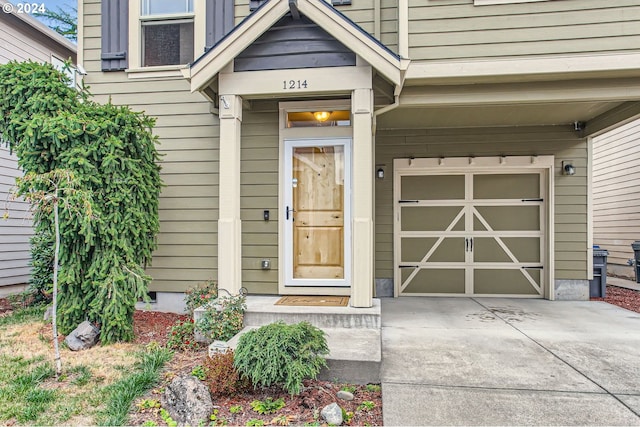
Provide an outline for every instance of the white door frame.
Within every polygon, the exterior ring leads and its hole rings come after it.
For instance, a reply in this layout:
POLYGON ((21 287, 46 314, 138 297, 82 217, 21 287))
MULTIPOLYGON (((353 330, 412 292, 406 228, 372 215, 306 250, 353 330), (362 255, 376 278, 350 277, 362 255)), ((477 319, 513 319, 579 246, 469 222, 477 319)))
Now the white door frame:
POLYGON ((280 207, 282 213, 281 218, 285 225, 284 230, 284 253, 285 287, 303 286, 308 287, 349 287, 351 283, 351 224, 352 220, 351 213, 352 198, 351 183, 351 152, 352 138, 300 138, 292 139, 284 138, 284 169, 282 178, 284 191, 284 197, 280 207), (286 207, 293 208, 293 185, 291 181, 293 174, 292 156, 294 147, 312 147, 315 146, 344 146, 344 230, 343 239, 344 261, 344 279, 297 279, 293 277, 293 222, 291 218, 287 219, 286 207))
MULTIPOLYGON (((543 262, 544 267, 542 297, 549 299, 554 299, 555 290, 554 281, 554 181, 554 156, 502 156, 500 157, 464 157, 444 158, 394 159, 394 297, 400 296, 400 283, 401 279, 399 266, 400 256, 399 240, 400 232, 400 210, 398 201, 400 197, 400 176, 407 175, 418 175, 426 172, 430 174, 448 174, 476 172, 489 172, 506 173, 510 171, 521 172, 528 170, 537 170, 542 172, 541 180, 544 185, 542 189, 545 199, 545 220, 541 225, 544 235, 545 244, 543 262)), ((466 294, 447 294, 447 296, 458 296, 465 297, 470 295, 466 294)), ((515 295, 521 297, 525 296, 515 295)))

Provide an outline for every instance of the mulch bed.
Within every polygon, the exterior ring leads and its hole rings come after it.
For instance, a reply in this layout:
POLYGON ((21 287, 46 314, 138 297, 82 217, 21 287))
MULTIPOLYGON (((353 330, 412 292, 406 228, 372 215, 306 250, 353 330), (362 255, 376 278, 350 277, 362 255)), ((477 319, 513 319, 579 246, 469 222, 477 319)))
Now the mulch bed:
POLYGON ((604 301, 610 304, 618 306, 634 312, 640 313, 640 292, 630 289, 607 285, 605 298, 591 298, 591 300, 604 301))

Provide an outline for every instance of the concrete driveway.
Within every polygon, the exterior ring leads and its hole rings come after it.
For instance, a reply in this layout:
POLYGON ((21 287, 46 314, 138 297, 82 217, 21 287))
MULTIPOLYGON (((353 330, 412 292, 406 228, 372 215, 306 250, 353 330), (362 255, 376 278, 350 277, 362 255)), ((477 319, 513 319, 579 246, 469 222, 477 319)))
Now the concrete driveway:
POLYGON ((487 298, 407 298, 382 299, 382 376, 385 425, 640 425, 640 314, 601 302, 576 302, 487 298))

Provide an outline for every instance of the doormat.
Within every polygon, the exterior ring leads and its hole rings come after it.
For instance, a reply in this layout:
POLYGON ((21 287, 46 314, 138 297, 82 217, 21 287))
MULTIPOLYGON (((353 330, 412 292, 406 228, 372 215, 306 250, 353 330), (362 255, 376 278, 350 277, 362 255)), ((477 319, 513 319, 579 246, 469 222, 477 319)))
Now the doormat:
POLYGON ((341 296, 284 296, 277 301, 274 305, 293 306, 348 306, 349 297, 341 296))

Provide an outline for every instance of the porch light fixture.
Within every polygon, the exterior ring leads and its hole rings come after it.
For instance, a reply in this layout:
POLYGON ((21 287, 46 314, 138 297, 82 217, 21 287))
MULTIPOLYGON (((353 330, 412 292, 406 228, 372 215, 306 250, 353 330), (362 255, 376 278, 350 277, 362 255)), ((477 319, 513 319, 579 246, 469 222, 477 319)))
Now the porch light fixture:
POLYGON ((313 115, 315 119, 319 122, 324 122, 328 120, 331 114, 331 112, 325 111, 320 111, 316 112, 313 112, 313 115))
POLYGON ((573 165, 573 161, 563 161, 562 164, 562 173, 563 175, 572 176, 576 174, 575 166, 573 165))
POLYGON ((384 178, 384 169, 381 167, 379 167, 376 172, 376 178, 380 180, 383 180, 384 178))

